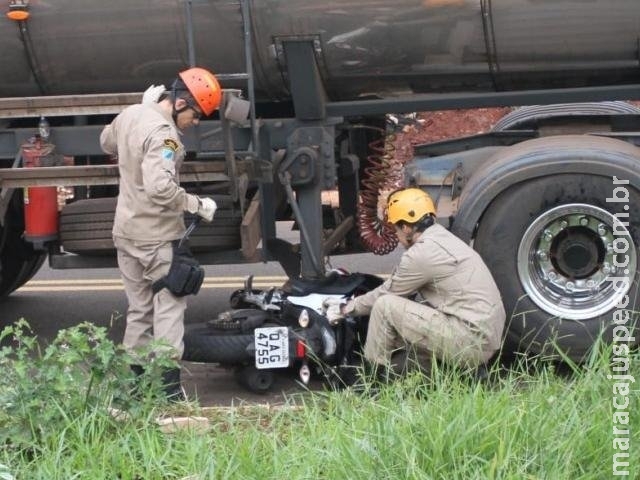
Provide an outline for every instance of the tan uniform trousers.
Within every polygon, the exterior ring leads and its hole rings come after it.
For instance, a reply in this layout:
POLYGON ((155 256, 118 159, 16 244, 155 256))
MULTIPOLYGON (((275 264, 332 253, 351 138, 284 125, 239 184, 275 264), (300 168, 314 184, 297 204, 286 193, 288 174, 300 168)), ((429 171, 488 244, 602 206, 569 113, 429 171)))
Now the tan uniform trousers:
POLYGON ((423 304, 392 294, 385 294, 376 300, 371 311, 364 353, 365 358, 369 361, 378 364, 386 365, 392 357, 394 353, 404 349, 417 355, 417 361, 428 360, 433 356, 448 363, 468 367, 475 367, 487 362, 494 352, 477 332, 473 331, 468 324, 423 304))
POLYGON ((123 341, 125 348, 131 350, 148 345, 153 340, 163 340, 175 350, 175 358, 181 359, 184 349, 183 341, 184 329, 184 314, 186 307, 186 297, 176 297, 165 288, 154 295, 152 289, 152 283, 168 273, 173 254, 171 242, 151 242, 130 240, 114 236, 114 242, 117 249, 117 258, 128 302, 127 323, 123 341))

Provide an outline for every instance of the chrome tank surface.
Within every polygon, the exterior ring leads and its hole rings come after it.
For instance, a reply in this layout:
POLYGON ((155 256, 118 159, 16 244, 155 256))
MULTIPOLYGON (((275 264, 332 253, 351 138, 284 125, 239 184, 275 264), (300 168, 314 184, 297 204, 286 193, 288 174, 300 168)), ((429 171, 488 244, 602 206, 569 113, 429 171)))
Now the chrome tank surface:
MULTIPOLYGON (((638 43, 640 36, 640 0, 344 0, 322 1, 296 0, 254 0, 250 3, 256 90, 258 98, 280 100, 288 97, 283 40, 294 38, 313 40, 322 77, 332 99, 345 99, 405 92, 479 91, 552 88, 640 82, 638 43)), ((178 71, 188 66, 187 19, 184 0, 31 0, 30 7, 31 18, 22 26, 3 16, 0 20, 0 97, 103 93, 141 91, 152 83, 169 83, 178 71)), ((242 17, 238 0, 193 0, 192 7, 196 63, 219 73, 239 73, 244 71, 242 17)))

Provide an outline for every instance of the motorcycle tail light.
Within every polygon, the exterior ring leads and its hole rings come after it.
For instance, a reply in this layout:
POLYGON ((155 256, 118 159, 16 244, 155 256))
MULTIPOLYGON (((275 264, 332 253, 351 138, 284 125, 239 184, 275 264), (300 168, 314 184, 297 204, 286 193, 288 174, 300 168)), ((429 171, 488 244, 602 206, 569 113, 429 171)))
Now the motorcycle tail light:
POLYGON ((296 345, 296 358, 304 358, 306 355, 306 346, 302 340, 297 340, 296 345))

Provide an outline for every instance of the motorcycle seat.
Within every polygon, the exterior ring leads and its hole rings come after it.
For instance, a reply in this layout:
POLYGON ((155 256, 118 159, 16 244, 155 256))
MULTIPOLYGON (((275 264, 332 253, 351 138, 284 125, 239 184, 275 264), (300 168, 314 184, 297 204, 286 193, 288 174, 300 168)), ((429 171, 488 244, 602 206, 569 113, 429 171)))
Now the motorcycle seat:
POLYGON ((364 283, 365 275, 357 273, 345 275, 340 275, 335 272, 332 272, 324 278, 320 279, 306 279, 294 278, 290 279, 287 285, 287 292, 292 295, 297 296, 305 296, 312 293, 323 294, 348 295, 364 283))

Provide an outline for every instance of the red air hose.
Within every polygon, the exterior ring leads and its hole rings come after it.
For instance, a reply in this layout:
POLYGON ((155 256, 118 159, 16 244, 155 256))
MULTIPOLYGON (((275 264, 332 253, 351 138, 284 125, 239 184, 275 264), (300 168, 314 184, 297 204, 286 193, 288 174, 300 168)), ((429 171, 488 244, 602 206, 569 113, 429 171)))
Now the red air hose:
POLYGON ((361 183, 360 198, 357 211, 357 223, 362 242, 367 249, 377 255, 384 255, 393 251, 396 247, 398 242, 394 227, 384 220, 384 207, 379 208, 379 200, 381 205, 386 204, 386 197, 392 191, 401 187, 403 183, 403 175, 402 164, 395 158, 394 135, 387 135, 384 130, 380 129, 381 137, 369 144, 370 153, 367 166, 364 170, 364 177, 361 183))

